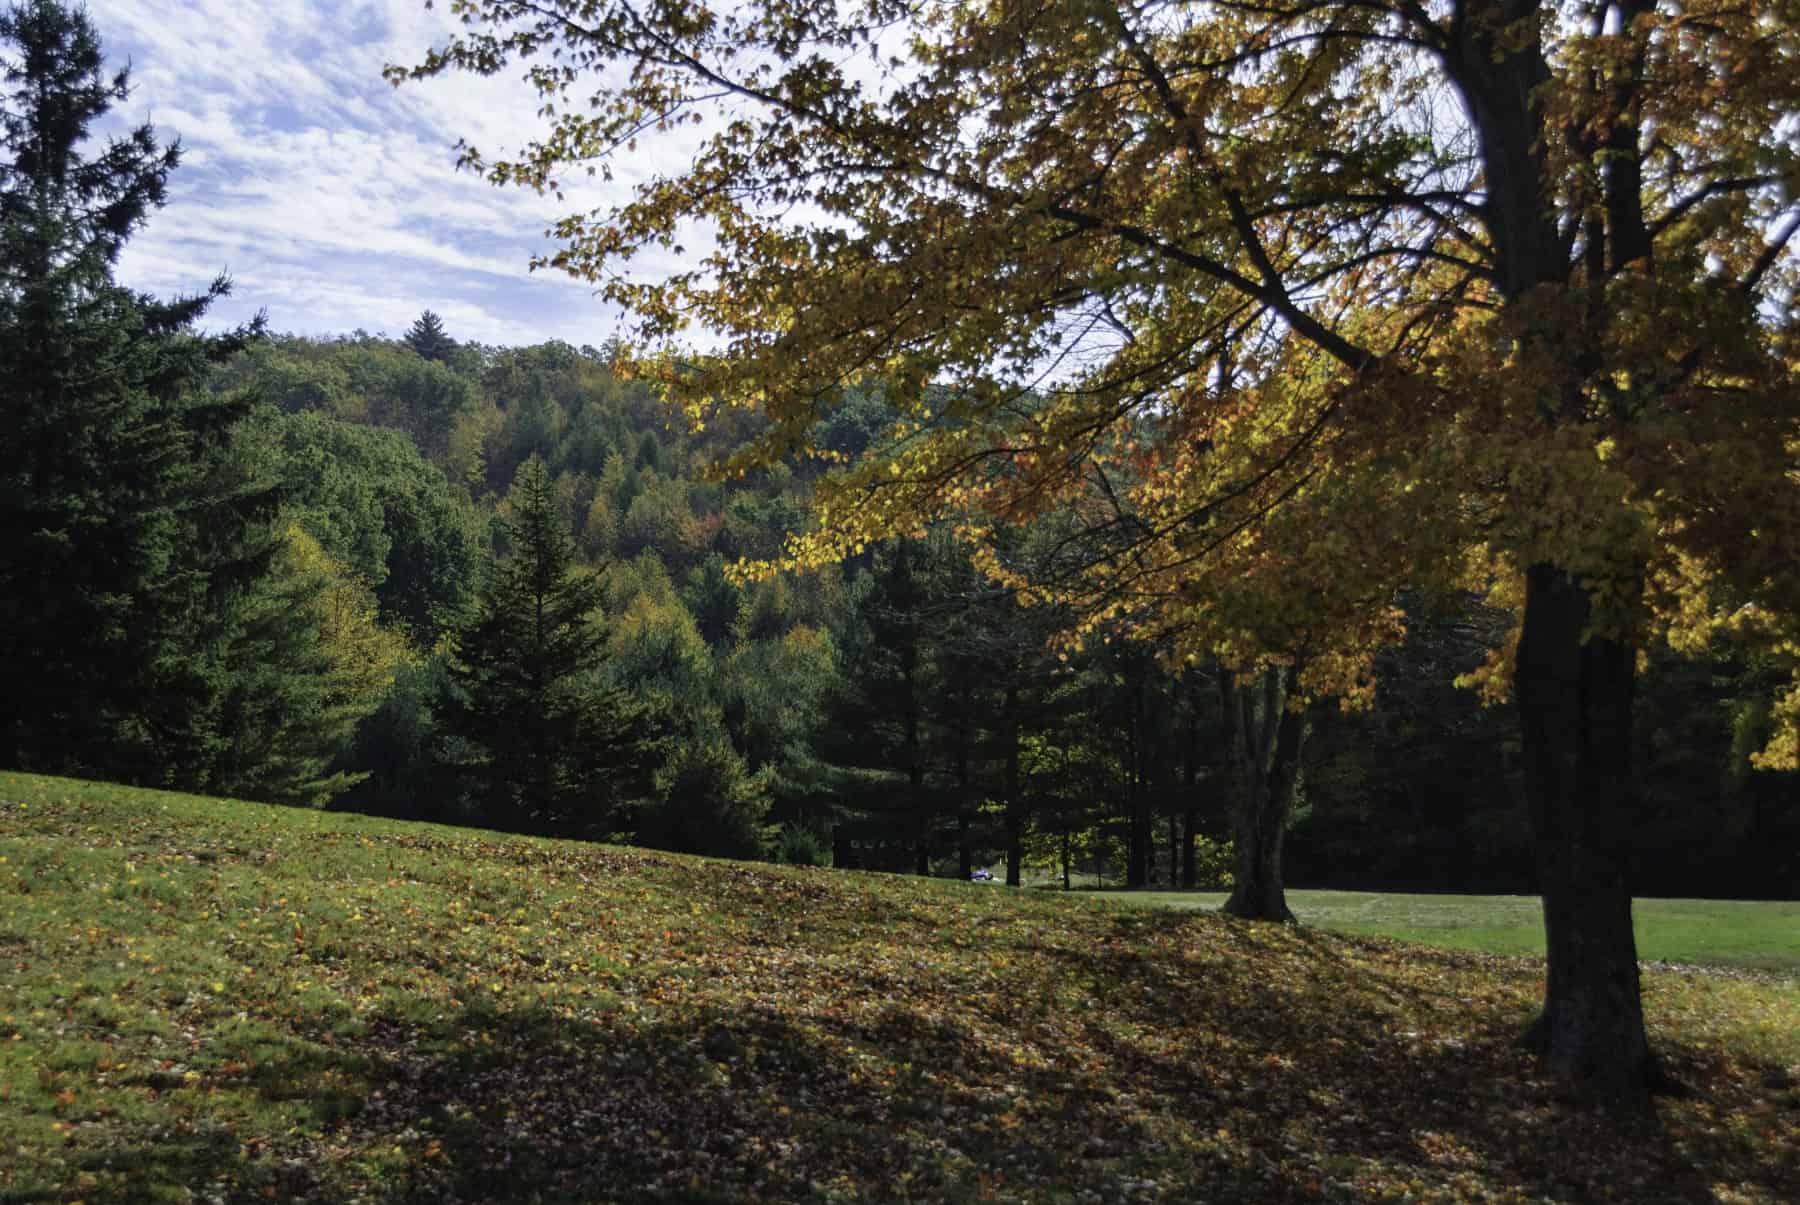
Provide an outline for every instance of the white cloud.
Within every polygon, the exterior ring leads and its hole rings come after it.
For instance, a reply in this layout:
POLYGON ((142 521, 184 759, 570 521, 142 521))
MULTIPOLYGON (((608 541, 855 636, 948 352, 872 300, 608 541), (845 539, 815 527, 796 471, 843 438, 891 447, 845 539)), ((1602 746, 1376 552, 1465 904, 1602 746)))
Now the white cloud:
POLYGON ((543 229, 567 208, 620 199, 628 181, 673 163, 642 154, 610 192, 597 187, 566 203, 516 190, 500 190, 455 169, 455 143, 462 137, 491 154, 519 149, 537 129, 536 100, 517 79, 453 75, 392 89, 381 77, 384 64, 414 62, 453 28, 443 10, 428 11, 419 0, 91 0, 89 9, 111 62, 131 61, 135 93, 118 115, 120 125, 151 119, 165 137, 180 136, 186 158, 171 182, 170 202, 127 247, 119 272, 125 284, 160 293, 198 290, 223 269, 236 279, 234 295, 213 317, 227 325, 266 307, 275 329, 314 333, 403 329, 421 309, 433 308, 457 337, 513 343, 553 338, 598 343, 613 329, 615 317, 580 284, 552 272, 527 273, 528 260, 549 248, 543 229))

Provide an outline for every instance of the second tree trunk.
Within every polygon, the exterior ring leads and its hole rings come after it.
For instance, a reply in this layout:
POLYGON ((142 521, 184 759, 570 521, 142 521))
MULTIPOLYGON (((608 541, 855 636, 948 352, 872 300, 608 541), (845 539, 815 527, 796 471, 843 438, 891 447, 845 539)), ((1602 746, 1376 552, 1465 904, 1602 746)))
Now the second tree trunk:
POLYGON ((1604 1098, 1632 1104, 1645 1102, 1656 1074, 1644 1029, 1630 899, 1622 853, 1623 827, 1631 794, 1632 714, 1636 651, 1630 644, 1588 632, 1592 617, 1589 595, 1581 584, 1553 566, 1537 565, 1528 570, 1524 620, 1514 683, 1521 720, 1526 781, 1543 899, 1547 950, 1545 1006, 1526 1037, 1554 1074, 1604 1098))
POLYGON ((1222 695, 1236 778, 1233 791, 1234 885, 1223 911, 1244 919, 1291 922, 1295 919, 1286 902, 1282 858, 1286 824, 1301 787, 1303 746, 1310 729, 1310 717, 1304 709, 1291 711, 1286 702, 1293 669, 1271 666, 1254 683, 1239 685, 1226 673, 1222 679, 1222 695))

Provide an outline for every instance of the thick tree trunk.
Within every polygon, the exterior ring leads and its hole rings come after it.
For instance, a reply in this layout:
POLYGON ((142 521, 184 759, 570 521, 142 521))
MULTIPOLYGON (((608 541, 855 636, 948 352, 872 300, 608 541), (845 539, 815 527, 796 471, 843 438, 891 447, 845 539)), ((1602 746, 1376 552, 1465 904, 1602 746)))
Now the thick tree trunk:
POLYGON ((1305 712, 1283 711, 1278 727, 1278 736, 1269 774, 1263 776, 1262 788, 1240 805, 1234 828, 1235 850, 1233 892, 1223 910, 1240 918, 1294 923, 1295 918, 1286 901, 1282 858, 1286 825, 1300 786, 1300 758, 1311 723, 1305 712))
POLYGON ((1658 1077, 1644 1030, 1635 944, 1621 838, 1631 794, 1632 709, 1636 653, 1629 644, 1595 635, 1584 640, 1590 617, 1590 598, 1581 584, 1551 565, 1530 567, 1515 683, 1521 719, 1526 786, 1537 849, 1547 939, 1547 984, 1543 1011, 1525 1036, 1552 1072, 1603 1099, 1641 1106, 1658 1077))
MULTIPOLYGON (((1529 566, 1523 626, 1515 673, 1527 794, 1536 845, 1547 936, 1547 985, 1544 1010, 1526 1036, 1552 1072, 1587 1092, 1621 1103, 1644 1105, 1657 1075, 1644 1033, 1631 915, 1619 838, 1630 796, 1631 715, 1636 649, 1604 634, 1585 639, 1592 612, 1587 588, 1556 566, 1529 566)), ((1536 3, 1506 0, 1481 6, 1456 24, 1442 60, 1475 128, 1488 192, 1482 220, 1492 245, 1498 291, 1510 304, 1523 302, 1542 286, 1565 287, 1576 271, 1554 206, 1549 128, 1552 71, 1536 3)), ((1592 287, 1601 271, 1618 271, 1652 252, 1644 217, 1633 88, 1642 60, 1612 74, 1608 95, 1607 150, 1604 211, 1592 210, 1584 239, 1593 336, 1604 337, 1606 292, 1592 287)), ((1580 392, 1574 390, 1545 418, 1553 424, 1582 414, 1580 392)), ((1568 356, 1568 332, 1556 333, 1558 354, 1568 356)), ((1628 6, 1620 17, 1628 27, 1635 14, 1628 6)))
POLYGON ((1290 711, 1286 705, 1288 670, 1270 668, 1256 685, 1244 689, 1228 683, 1228 715, 1233 717, 1233 748, 1239 771, 1234 811, 1234 886, 1223 911, 1239 918, 1293 923, 1295 919, 1285 899, 1282 859, 1286 822, 1301 785, 1301 757, 1311 721, 1306 711, 1290 711))

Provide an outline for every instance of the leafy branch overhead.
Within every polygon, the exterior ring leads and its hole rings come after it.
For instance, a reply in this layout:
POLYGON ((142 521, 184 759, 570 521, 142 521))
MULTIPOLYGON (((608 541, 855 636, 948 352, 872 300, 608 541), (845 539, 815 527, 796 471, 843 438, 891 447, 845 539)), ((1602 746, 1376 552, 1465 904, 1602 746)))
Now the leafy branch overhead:
MULTIPOLYGON (((1452 579, 1475 543, 1480 575, 1549 558, 1599 584, 1648 559, 1649 596, 1598 594, 1609 625, 1681 625, 1695 590, 1755 603, 1791 597, 1791 502, 1773 517, 1762 500, 1791 464, 1792 333, 1773 317, 1794 282, 1794 30, 1773 5, 1335 4, 1306 1, 1203 8, 1183 4, 835 5, 792 3, 679 13, 606 3, 462 3, 467 31, 410 73, 522 68, 544 96, 548 132, 517 159, 464 158, 497 181, 553 190, 653 134, 692 151, 686 169, 642 182, 626 203, 564 218, 554 262, 627 307, 652 345, 699 325, 727 336, 721 355, 648 366, 689 404, 757 404, 775 422, 737 469, 799 448, 850 383, 877 376, 917 409, 885 457, 837 475, 820 494, 821 529, 790 544, 788 560, 812 564, 943 515, 978 535, 994 523, 1074 505, 1117 536, 1066 594, 1086 598, 1096 620, 1159 600, 1154 622, 1249 656, 1309 639, 1354 653, 1395 635, 1384 588, 1397 577, 1452 579), (694 230, 713 235, 716 250, 664 280, 632 275, 631 258, 694 230), (1720 476, 1769 488, 1719 489, 1720 476)), ((1342 657, 1315 662, 1319 685, 1355 689, 1342 657)))

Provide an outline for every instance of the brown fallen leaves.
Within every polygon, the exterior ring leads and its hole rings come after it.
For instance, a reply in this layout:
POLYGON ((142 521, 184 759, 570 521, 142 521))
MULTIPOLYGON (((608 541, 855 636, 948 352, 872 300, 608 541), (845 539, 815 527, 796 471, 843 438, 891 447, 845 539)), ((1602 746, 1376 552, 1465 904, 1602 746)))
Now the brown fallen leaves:
POLYGON ((1652 971, 1649 1008, 1660 1052, 1692 1093, 1662 1102, 1655 1121, 1619 1123, 1564 1103, 1511 1042, 1539 993, 1535 963, 949 883, 715 862, 0 776, 0 824, 0 890, 42 935, 0 957, 0 1079, 9 1090, 0 1121, 0 1195, 8 1198, 439 1201, 532 1200, 805 1201, 1800 1200, 1800 1096, 1790 1047, 1745 1044, 1711 1001, 1788 1016, 1800 1007, 1792 983, 1733 984, 1740 994, 1688 993, 1683 976, 1652 971))

